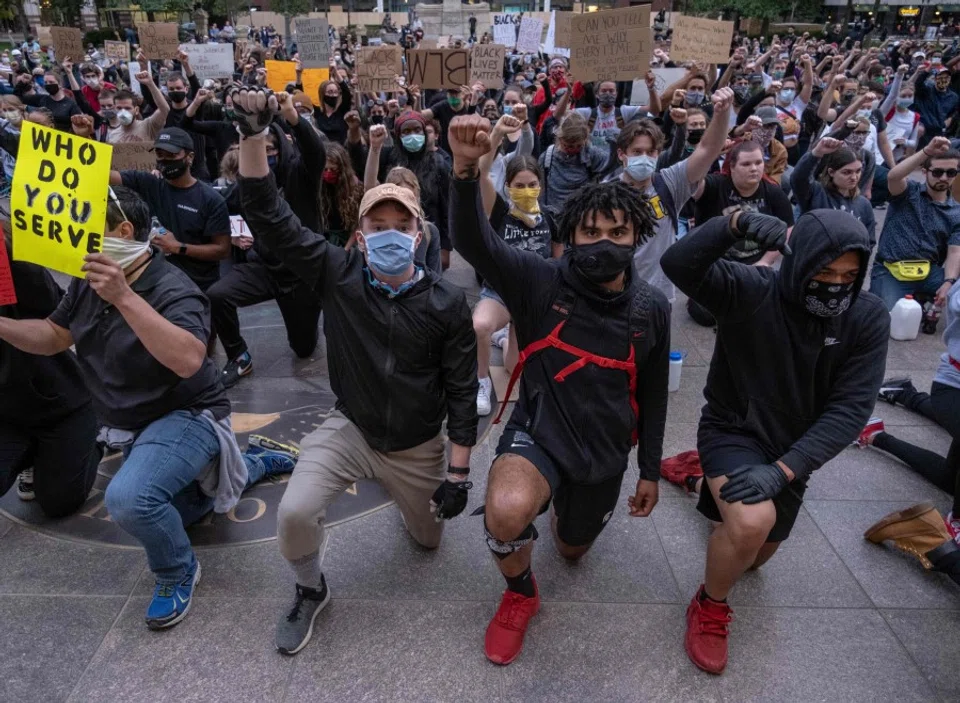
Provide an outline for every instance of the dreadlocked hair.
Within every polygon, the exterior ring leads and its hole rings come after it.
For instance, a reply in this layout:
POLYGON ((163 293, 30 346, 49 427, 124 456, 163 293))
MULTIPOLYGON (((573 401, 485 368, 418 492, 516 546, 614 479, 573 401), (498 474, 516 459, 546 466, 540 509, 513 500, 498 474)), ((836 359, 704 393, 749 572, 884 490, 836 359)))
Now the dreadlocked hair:
POLYGON ((559 226, 561 241, 568 244, 572 242, 574 232, 578 226, 587 224, 587 218, 600 213, 613 220, 615 211, 622 211, 626 222, 632 222, 635 236, 635 244, 639 246, 648 240, 654 234, 655 226, 651 208, 646 197, 620 181, 587 185, 567 198, 559 219, 559 226))

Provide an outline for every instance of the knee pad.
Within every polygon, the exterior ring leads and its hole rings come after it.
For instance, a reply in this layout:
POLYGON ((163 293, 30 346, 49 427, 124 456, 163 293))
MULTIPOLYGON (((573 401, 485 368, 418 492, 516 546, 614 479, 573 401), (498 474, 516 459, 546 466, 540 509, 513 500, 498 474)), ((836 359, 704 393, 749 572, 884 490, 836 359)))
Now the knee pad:
POLYGON ((512 540, 506 541, 502 541, 493 536, 485 524, 485 539, 488 547, 497 559, 502 560, 508 557, 515 552, 520 550, 537 539, 539 534, 532 522, 518 536, 512 540))

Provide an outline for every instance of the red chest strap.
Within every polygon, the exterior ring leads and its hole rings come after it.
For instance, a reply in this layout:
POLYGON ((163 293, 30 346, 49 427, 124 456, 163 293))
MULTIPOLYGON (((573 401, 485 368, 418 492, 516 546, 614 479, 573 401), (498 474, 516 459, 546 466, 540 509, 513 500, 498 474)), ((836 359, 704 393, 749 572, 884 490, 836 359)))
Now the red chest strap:
MULTIPOLYGON (((492 424, 499 424, 516 382, 519 378, 528 359, 534 354, 550 347, 558 349, 578 358, 554 376, 556 382, 563 382, 569 375, 591 363, 600 367, 628 372, 629 382, 629 398, 635 421, 639 418, 639 406, 636 399, 637 379, 634 345, 630 344, 630 351, 627 360, 619 360, 600 356, 564 342, 558 337, 567 320, 563 319, 546 338, 533 342, 521 351, 518 357, 518 362, 511 375, 505 397, 501 402, 501 407, 492 424)), ((634 445, 639 441, 635 422, 631 440, 634 445)))
POLYGON ((960 370, 960 360, 958 360, 952 357, 948 357, 949 359, 950 364, 955 367, 959 372, 960 370))

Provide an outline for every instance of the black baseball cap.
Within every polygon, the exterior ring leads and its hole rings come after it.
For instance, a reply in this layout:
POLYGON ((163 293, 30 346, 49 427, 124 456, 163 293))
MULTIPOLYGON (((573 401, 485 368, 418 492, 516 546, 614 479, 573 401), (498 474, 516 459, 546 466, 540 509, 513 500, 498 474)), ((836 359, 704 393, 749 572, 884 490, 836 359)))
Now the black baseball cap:
POLYGON ((182 129, 175 127, 169 127, 162 130, 155 142, 154 149, 159 149, 171 153, 176 153, 182 150, 190 152, 194 152, 194 144, 190 135, 182 129))

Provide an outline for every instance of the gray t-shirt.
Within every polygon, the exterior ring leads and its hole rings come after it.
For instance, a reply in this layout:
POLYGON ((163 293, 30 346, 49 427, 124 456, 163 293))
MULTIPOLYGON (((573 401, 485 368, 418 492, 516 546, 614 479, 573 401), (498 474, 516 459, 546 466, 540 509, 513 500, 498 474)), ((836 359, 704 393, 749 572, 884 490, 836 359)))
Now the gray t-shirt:
POLYGON ((697 184, 689 182, 687 176, 687 161, 684 160, 666 169, 656 172, 645 194, 650 205, 655 223, 655 234, 638 248, 634 256, 634 267, 639 277, 664 293, 670 303, 675 301, 675 288, 662 271, 660 260, 665 251, 676 241, 676 218, 678 213, 696 190, 697 184))

